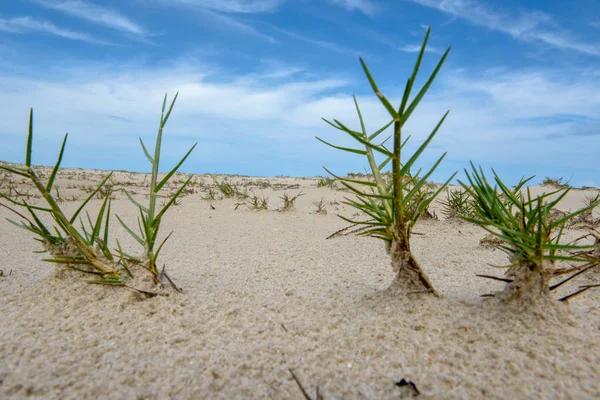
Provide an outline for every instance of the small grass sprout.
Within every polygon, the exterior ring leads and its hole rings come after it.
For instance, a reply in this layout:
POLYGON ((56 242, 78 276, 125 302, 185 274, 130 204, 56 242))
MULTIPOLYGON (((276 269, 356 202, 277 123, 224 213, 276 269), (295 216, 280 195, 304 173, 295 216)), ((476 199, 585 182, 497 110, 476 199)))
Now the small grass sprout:
POLYGON ((290 211, 295 208, 295 203, 296 201, 299 197, 304 195, 304 193, 300 192, 296 195, 295 196, 291 196, 284 192, 284 193, 280 198, 283 202, 283 207, 279 210, 283 212, 290 211))
POLYGON ((543 186, 548 186, 561 189, 565 189, 570 187, 571 186, 567 182, 563 182, 563 177, 557 178, 545 177, 541 184, 543 186))
POLYGON ((222 200, 223 196, 217 192, 214 188, 210 187, 206 190, 206 194, 201 198, 204 200, 211 201, 218 200, 222 200))
POLYGON ((570 227, 577 228, 594 228, 600 225, 600 218, 594 218, 593 212, 596 204, 600 203, 600 191, 594 196, 589 195, 585 197, 583 201, 583 207, 588 209, 576 217, 571 221, 570 227))
POLYGON ((330 177, 319 177, 319 179, 317 183, 317 187, 328 187, 332 189, 335 189, 336 187, 336 179, 334 179, 330 177))
POLYGON ((327 209, 326 211, 327 206, 324 198, 323 197, 318 201, 313 201, 312 203, 315 207, 316 208, 315 213, 318 214, 323 215, 327 214, 327 209))
POLYGON ((424 189, 428 179, 441 163, 446 154, 442 155, 427 173, 412 173, 411 169, 437 133, 447 116, 448 111, 440 120, 431 133, 412 155, 405 158, 402 150, 408 139, 403 136, 403 127, 427 92, 442 66, 450 50, 446 50, 433 71, 415 97, 409 101, 425 51, 431 29, 428 28, 411 75, 407 81, 400 105, 396 109, 381 92, 362 58, 360 60, 365 74, 373 91, 390 116, 391 121, 371 134, 367 133, 361 112, 355 96, 354 101, 360 124, 360 131, 353 130, 338 120, 323 120, 336 129, 348 134, 363 146, 363 148, 352 148, 337 146, 318 138, 322 142, 336 149, 365 156, 369 164, 372 179, 354 179, 337 176, 325 168, 327 172, 356 195, 355 199, 346 199, 345 203, 353 207, 366 216, 368 220, 356 220, 340 216, 344 220, 352 224, 365 225, 366 229, 360 230, 358 234, 378 238, 385 242, 396 277, 392 286, 405 293, 426 291, 437 294, 433 286, 412 253, 410 243, 411 232, 416 222, 435 198, 448 184, 454 175, 434 191, 424 189), (374 142, 380 135, 393 124, 393 134, 378 143, 374 142), (391 184, 386 181, 383 170, 391 162, 392 167, 391 184), (393 147, 389 150, 385 144, 391 138, 393 147), (376 154, 384 159, 378 161, 376 154))
POLYGON ((250 197, 246 204, 248 208, 254 210, 268 210, 268 206, 269 198, 264 196, 260 197, 258 195, 254 195, 250 197))
POLYGON ((159 192, 170 180, 198 144, 196 142, 177 164, 159 181, 158 177, 159 171, 163 130, 170 116, 178 96, 178 92, 174 97, 166 113, 167 95, 165 94, 162 106, 161 116, 154 151, 154 155, 150 155, 142 139, 139 138, 140 144, 144 153, 152 168, 148 206, 144 206, 134 199, 129 192, 125 191, 126 195, 139 210, 138 224, 139 230, 136 234, 119 216, 117 218, 126 231, 143 247, 143 256, 139 258, 123 253, 118 242, 119 254, 127 262, 141 265, 149 271, 155 284, 158 285, 162 283, 162 277, 166 278, 172 286, 176 288, 164 271, 159 272, 156 261, 163 246, 170 236, 172 232, 158 244, 157 242, 159 230, 163 217, 167 211, 176 201, 193 177, 191 174, 158 210, 157 203, 159 192))
POLYGON ((456 219, 463 216, 470 217, 474 217, 474 204, 468 192, 460 189, 454 190, 447 189, 445 200, 441 200, 440 203, 442 207, 442 213, 446 219, 456 219))
MULTIPOLYGON (((531 304, 550 299, 550 292, 581 273, 582 270, 595 267, 598 263, 576 254, 590 250, 593 246, 587 246, 561 243, 562 234, 569 221, 596 206, 596 203, 554 219, 549 218, 550 212, 568 193, 570 189, 561 189, 533 197, 529 189, 525 191, 523 186, 534 177, 523 179, 513 188, 508 187, 493 170, 495 186, 490 184, 481 168, 477 169, 471 162, 472 172, 465 170, 468 183, 458 181, 474 200, 474 217, 463 216, 464 219, 480 226, 491 234, 502 240, 502 244, 497 246, 509 255, 509 264, 504 266, 507 270, 505 279, 483 275, 481 276, 507 282, 506 289, 494 296, 506 301, 514 301, 524 304, 531 304), (556 284, 550 285, 551 279, 566 275, 571 275, 556 284), (558 262, 569 263, 568 267, 559 267, 558 262), (524 195, 516 195, 523 191, 524 195)), ((565 300, 573 296, 569 295, 559 300, 565 300)))

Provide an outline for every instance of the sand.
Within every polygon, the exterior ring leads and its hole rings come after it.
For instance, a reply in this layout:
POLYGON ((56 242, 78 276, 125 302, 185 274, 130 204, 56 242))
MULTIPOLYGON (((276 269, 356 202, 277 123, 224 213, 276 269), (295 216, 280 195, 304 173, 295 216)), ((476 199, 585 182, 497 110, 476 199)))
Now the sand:
MULTIPOLYGON (((163 234, 174 231, 159 260, 183 292, 150 298, 122 289, 87 285, 78 273, 57 273, 54 265, 40 261, 44 256, 30 234, 6 222, 0 223, 0 335, 0 398, 87 399, 245 399, 250 398, 303 399, 288 369, 292 369, 313 399, 317 390, 328 399, 407 399, 417 394, 408 386, 395 385, 403 379, 413 382, 423 399, 487 398, 492 399, 600 399, 600 290, 591 290, 565 304, 523 310, 479 297, 502 289, 504 284, 476 277, 475 273, 502 275, 488 264, 506 264, 505 253, 478 245, 485 232, 474 225, 454 220, 421 220, 414 229, 413 250, 441 297, 422 294, 403 296, 386 290, 394 278, 383 244, 375 239, 352 236, 326 237, 347 225, 335 213, 351 216, 355 211, 341 203, 348 192, 317 186, 317 178, 227 178, 269 198, 269 211, 249 210, 239 199, 203 200, 210 177, 197 175, 191 192, 165 216, 163 234), (279 212, 283 192, 294 195, 302 191, 293 211, 279 212), (325 198, 328 214, 316 214, 313 202, 325 198)), ((80 186, 97 183, 103 172, 66 169, 57 182, 65 209, 74 211, 78 203, 70 200, 83 197, 80 186)), ((115 176, 116 189, 128 187, 143 201, 143 175, 118 172, 115 176)), ((136 211, 123 193, 117 191, 112 210, 133 223, 136 211)), ((564 210, 579 208, 583 199, 596 190, 573 190, 560 208, 564 210)), ((600 280, 600 273, 588 273, 556 296, 583 284, 600 280)), ((113 236, 135 250, 134 244, 115 220, 113 236)), ((586 230, 568 230, 567 238, 580 237, 586 230)), ((20 177, 12 180, 20 192, 25 186, 20 177)), ((0 209, 0 218, 13 217, 6 209, 0 209)), ((94 199, 89 210, 95 211, 101 202, 94 199)), ((6 177, 0 189, 7 189, 6 177)))

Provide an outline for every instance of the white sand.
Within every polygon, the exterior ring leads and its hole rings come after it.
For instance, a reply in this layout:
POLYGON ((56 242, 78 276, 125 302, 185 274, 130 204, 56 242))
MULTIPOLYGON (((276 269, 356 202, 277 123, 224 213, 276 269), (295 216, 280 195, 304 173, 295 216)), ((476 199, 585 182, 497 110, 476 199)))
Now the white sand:
MULTIPOLYGON (((302 395, 287 369, 292 368, 313 399, 317 385, 326 399, 357 398, 388 399, 411 398, 411 390, 394 384, 403 378, 414 382, 423 398, 558 399, 600 399, 600 290, 592 290, 555 309, 519 310, 478 297, 502 288, 503 284, 476 277, 476 273, 501 275, 502 271, 486 265, 507 263, 504 253, 477 245, 486 232, 470 224, 456 221, 425 220, 416 225, 413 250, 441 297, 426 295, 398 296, 385 290, 394 278, 383 244, 374 239, 350 236, 324 239, 347 225, 334 214, 352 215, 354 211, 340 203, 347 192, 316 187, 315 179, 273 178, 270 183, 301 186, 285 190, 289 195, 304 191, 293 212, 277 213, 284 190, 254 189, 255 193, 270 197, 270 211, 252 211, 243 206, 235 207, 241 200, 202 201, 203 191, 188 195, 165 216, 163 234, 175 230, 159 259, 184 293, 145 299, 127 290, 87 285, 78 274, 56 274, 54 265, 40 261, 45 255, 31 253, 41 249, 28 233, 5 222, 0 222, 0 268, 5 272, 0 281, 0 398, 125 399, 273 398, 300 399, 302 395), (325 197, 328 215, 315 215, 313 202, 325 197)), ((90 179, 98 181, 99 171, 65 170, 58 183, 62 197, 82 196, 77 186, 90 179)), ((136 210, 120 192, 112 210, 133 223, 136 210)), ((578 209, 584 197, 596 191, 572 191, 560 209, 578 209)), ((142 176, 116 173, 117 179, 143 194, 143 188, 133 188, 142 176)), ((587 274, 557 295, 567 293, 578 285, 600 279, 600 273, 587 274)), ((115 236, 133 249, 133 244, 115 220, 115 236)), ((574 239, 586 232, 570 230, 566 237, 574 239)), ((0 218, 13 217, 6 209, 0 209, 0 218)), ((78 203, 66 202, 64 207, 72 212, 78 203)), ((238 182, 258 181, 254 178, 234 178, 238 182)), ((100 203, 95 199, 90 208, 95 211, 100 203)), ((209 177, 198 177, 208 184, 209 177)))

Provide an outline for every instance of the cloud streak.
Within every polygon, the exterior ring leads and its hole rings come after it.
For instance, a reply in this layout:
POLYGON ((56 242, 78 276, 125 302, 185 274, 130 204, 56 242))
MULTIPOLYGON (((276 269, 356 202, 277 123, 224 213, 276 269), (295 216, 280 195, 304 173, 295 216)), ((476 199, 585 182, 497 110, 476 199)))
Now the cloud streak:
POLYGON ((350 11, 358 11, 363 13, 369 16, 374 15, 379 8, 370 0, 327 0, 332 4, 340 6, 350 11))
POLYGON ((105 26, 109 28, 133 34, 142 36, 146 34, 146 30, 138 24, 117 11, 107 7, 103 7, 84 0, 33 0, 38 4, 44 7, 64 13, 96 24, 105 26))
POLYGON ((348 56, 357 57, 362 54, 357 51, 347 47, 340 45, 336 43, 332 42, 309 38, 308 37, 268 24, 272 29, 277 32, 290 37, 297 40, 330 50, 339 54, 348 56))
POLYGON ((574 51, 593 56, 600 56, 600 45, 582 42, 572 37, 570 33, 559 27, 550 14, 539 11, 524 11, 517 15, 493 10, 477 0, 409 0, 416 4, 435 9, 456 18, 462 18, 475 25, 484 27, 494 31, 505 33, 517 40, 541 43, 555 48, 574 51))
POLYGON ((177 4, 207 9, 219 12, 232 13, 256 13, 275 12, 286 0, 160 0, 160 1, 171 4, 177 4))
POLYGON ((97 39, 85 33, 78 32, 58 27, 50 21, 43 20, 39 20, 26 16, 28 17, 19 17, 8 19, 0 18, 0 30, 7 32, 19 34, 36 33, 34 32, 46 33, 68 39, 97 44, 107 45, 111 43, 97 39))

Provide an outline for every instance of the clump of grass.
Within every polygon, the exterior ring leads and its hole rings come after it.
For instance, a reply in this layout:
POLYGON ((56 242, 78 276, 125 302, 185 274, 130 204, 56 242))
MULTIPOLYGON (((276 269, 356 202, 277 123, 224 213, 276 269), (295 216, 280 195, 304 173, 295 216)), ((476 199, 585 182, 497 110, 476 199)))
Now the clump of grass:
POLYGON ((317 183, 317 187, 328 187, 332 189, 335 189, 336 187, 336 180, 330 177, 320 177, 317 183))
POLYGON ((324 198, 323 197, 318 201, 313 201, 312 203, 315 207, 316 208, 315 213, 318 214, 323 215, 327 214, 327 209, 326 211, 327 206, 324 198))
POLYGON ((25 201, 12 200, 5 193, 0 193, 0 197, 10 202, 13 207, 0 203, 23 219, 20 223, 8 220, 15 225, 33 233, 52 257, 44 261, 53 262, 96 277, 88 282, 92 283, 127 287, 149 295, 157 294, 133 288, 127 284, 129 279, 133 277, 130 267, 137 264, 150 272, 155 284, 160 284, 163 276, 173 283, 164 273, 159 273, 156 264, 157 257, 167 239, 164 239, 156 249, 156 242, 162 217, 185 187, 187 182, 158 210, 156 206, 158 193, 193 150, 195 144, 178 164, 159 182, 158 174, 162 132, 172 110, 177 96, 173 100, 165 116, 166 99, 165 95, 154 155, 150 156, 144 144, 140 139, 143 151, 152 165, 152 173, 148 207, 143 206, 133 199, 129 193, 125 192, 130 199, 138 208, 140 215, 138 222, 141 231, 138 235, 117 216, 123 226, 144 248, 143 257, 134 257, 124 253, 117 240, 117 251, 113 254, 109 248, 109 228, 112 185, 106 185, 113 173, 108 174, 88 196, 69 219, 62 210, 57 199, 52 196, 52 188, 61 163, 68 135, 65 135, 56 164, 45 185, 41 180, 31 164, 31 157, 33 142, 33 110, 30 111, 25 164, 25 168, 0 166, 1 169, 26 178, 31 181, 47 203, 47 207, 30 205, 25 201), (103 199, 99 212, 94 219, 85 211, 85 221, 81 213, 90 200, 100 193, 103 199), (38 213, 45 213, 57 224, 49 229, 42 221, 38 213), (18 206, 23 209, 24 213, 17 211, 18 206), (76 222, 80 222, 80 228, 76 227, 76 222))
POLYGON ((594 196, 586 196, 583 201, 583 207, 588 209, 576 217, 571 221, 570 227, 583 227, 592 228, 597 227, 600 223, 600 218, 594 218, 593 213, 596 204, 600 203, 600 191, 594 196))
POLYGON ((394 108, 385 96, 381 93, 364 61, 360 59, 364 71, 372 89, 393 120, 370 135, 366 130, 358 103, 354 96, 354 101, 361 127, 360 131, 352 130, 338 120, 331 122, 324 119, 328 124, 350 136, 365 147, 359 149, 336 146, 318 138, 322 142, 337 149, 367 157, 373 181, 340 177, 325 169, 356 195, 356 199, 346 199, 345 203, 357 209, 366 216, 368 220, 355 220, 341 216, 347 222, 364 225, 366 229, 361 230, 358 234, 378 238, 384 241, 391 258, 392 268, 397 274, 392 286, 404 292, 428 291, 436 294, 435 290, 411 251, 410 240, 412 230, 416 222, 434 199, 448 184, 454 175, 434 191, 424 190, 427 180, 440 164, 446 154, 442 155, 426 174, 411 173, 411 169, 420 156, 435 136, 448 114, 444 115, 432 132, 413 154, 405 159, 402 150, 408 138, 403 137, 403 128, 435 79, 449 52, 448 48, 418 94, 409 102, 410 95, 418 73, 430 33, 430 27, 426 34, 412 73, 407 82, 399 108, 394 108), (377 145, 374 140, 393 124, 392 150, 385 146, 386 139, 377 145), (383 176, 383 169, 392 162, 391 185, 387 184, 383 176), (375 153, 383 157, 382 161, 376 160, 375 153))
POLYGON ((283 202, 283 207, 279 210, 283 212, 290 211, 295 208, 295 203, 298 198, 303 195, 305 194, 301 192, 294 196, 290 196, 285 191, 284 193, 280 198, 283 202))
POLYGON ((231 184, 226 178, 219 182, 214 176, 213 179, 214 183, 218 191, 220 191, 223 197, 227 198, 231 198, 235 197, 241 199, 245 199, 249 197, 249 195, 246 188, 241 188, 237 185, 231 184))
POLYGON ((62 160, 68 136, 65 134, 57 161, 48 179, 44 184, 32 166, 33 132, 33 108, 29 115, 29 123, 25 157, 25 167, 12 167, 0 165, 1 169, 30 180, 46 202, 47 207, 32 205, 24 200, 13 200, 5 193, 0 193, 1 197, 13 206, 0 204, 21 218, 21 223, 8 219, 11 223, 34 234, 36 239, 51 256, 43 261, 52 262, 95 276, 91 283, 125 286, 126 278, 130 273, 125 266, 118 263, 108 247, 109 231, 110 197, 106 196, 97 215, 94 219, 86 212, 86 223, 80 215, 90 200, 99 192, 111 175, 109 173, 88 196, 69 218, 61 208, 59 202, 52 194, 53 185, 62 160), (41 214, 47 214, 56 224, 50 228, 42 221, 41 214), (22 214, 17 208, 23 209, 22 214), (75 226, 80 221, 80 227, 75 226))
POLYGON ((473 201, 467 191, 458 189, 459 190, 447 190, 445 200, 440 201, 442 208, 442 213, 446 219, 456 219, 463 216, 468 217, 474 217, 474 206, 473 201))
MULTIPOLYGON (((533 197, 528 188, 524 195, 518 196, 525 184, 533 178, 523 179, 513 189, 505 185, 494 171, 494 187, 489 183, 481 168, 477 169, 471 162, 472 172, 465 170, 468 184, 458 181, 474 200, 474 217, 462 217, 466 220, 479 225, 491 234, 501 239, 503 243, 497 246, 509 255, 509 264, 503 267, 507 269, 506 278, 486 277, 503 281, 507 283, 505 290, 496 296, 505 301, 515 301, 525 304, 536 303, 545 299, 550 299, 550 292, 579 274, 582 270, 599 265, 574 253, 589 250, 591 246, 583 246, 561 243, 561 238, 566 225, 570 220, 594 207, 597 203, 592 204, 577 211, 555 219, 548 218, 551 211, 565 196, 570 189, 563 189, 533 197), (551 279, 566 275, 571 275, 557 284, 550 285, 551 279), (558 261, 571 263, 570 267, 556 267, 558 261), (550 196, 555 196, 554 200, 550 200, 550 196)), ((573 296, 569 295, 560 300, 565 300, 573 296)))
POLYGON ((202 197, 203 200, 211 201, 218 200, 222 200, 223 196, 214 189, 215 188, 210 187, 206 190, 206 194, 203 196, 202 197))
POLYGON ((160 191, 168 182, 191 153, 197 144, 193 145, 176 166, 171 169, 160 181, 158 179, 163 130, 169 118, 178 96, 178 92, 173 99, 168 110, 165 115, 167 96, 166 94, 163 101, 160 121, 153 156, 151 156, 141 138, 139 140, 143 151, 152 168, 148 206, 144 206, 138 202, 126 191, 125 192, 130 201, 137 207, 140 215, 138 219, 139 233, 135 232, 117 216, 118 220, 126 230, 143 248, 143 257, 134 257, 123 253, 119 244, 119 253, 125 262, 140 264, 149 271, 155 284, 161 284, 163 276, 172 284, 171 280, 164 274, 164 270, 159 272, 156 261, 163 246, 170 236, 172 232, 157 246, 158 235, 163 216, 167 211, 177 200, 192 178, 192 176, 188 177, 174 194, 158 209, 157 205, 158 195, 160 191))
POLYGON ((249 198, 249 199, 246 204, 249 209, 256 210, 268 210, 268 206, 269 198, 264 196, 260 197, 258 195, 254 195, 249 198))
POLYGON ((548 186, 561 189, 565 189, 570 187, 571 186, 567 182, 563 182, 563 177, 557 178, 556 178, 545 177, 541 184, 543 186, 548 186))
POLYGON ((235 190, 233 186, 227 179, 223 179, 223 180, 219 182, 216 178, 212 177, 214 183, 218 191, 220 191, 224 198, 230 198, 235 196, 235 190))

